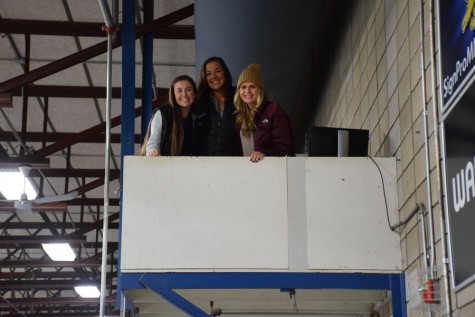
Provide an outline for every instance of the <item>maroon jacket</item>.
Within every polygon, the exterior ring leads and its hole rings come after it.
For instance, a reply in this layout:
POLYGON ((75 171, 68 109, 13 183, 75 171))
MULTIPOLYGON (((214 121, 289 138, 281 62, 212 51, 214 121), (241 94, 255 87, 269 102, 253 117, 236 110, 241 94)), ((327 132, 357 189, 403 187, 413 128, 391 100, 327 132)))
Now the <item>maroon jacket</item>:
POLYGON ((254 120, 256 124, 256 131, 254 131, 254 150, 262 153, 268 156, 295 156, 294 142, 290 120, 284 109, 274 102, 264 101, 264 103, 256 114, 254 120))

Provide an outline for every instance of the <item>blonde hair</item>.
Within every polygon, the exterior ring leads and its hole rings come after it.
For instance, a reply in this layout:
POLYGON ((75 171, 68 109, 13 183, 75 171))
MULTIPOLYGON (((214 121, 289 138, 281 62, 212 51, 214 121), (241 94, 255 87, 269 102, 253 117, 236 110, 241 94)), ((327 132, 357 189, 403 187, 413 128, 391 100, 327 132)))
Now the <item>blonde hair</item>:
POLYGON ((250 108, 241 98, 239 93, 240 87, 237 87, 236 92, 234 96, 234 100, 236 119, 236 125, 242 132, 244 136, 249 137, 251 132, 256 129, 256 125, 254 121, 254 117, 263 103, 266 97, 264 90, 257 85, 257 102, 255 106, 250 108))

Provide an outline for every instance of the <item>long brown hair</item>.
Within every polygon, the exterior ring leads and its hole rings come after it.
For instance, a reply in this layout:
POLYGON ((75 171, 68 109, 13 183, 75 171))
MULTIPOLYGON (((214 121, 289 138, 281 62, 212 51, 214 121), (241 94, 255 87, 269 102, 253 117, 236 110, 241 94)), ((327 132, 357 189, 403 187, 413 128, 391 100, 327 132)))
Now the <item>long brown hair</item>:
MULTIPOLYGON (((197 90, 196 85, 193 79, 186 75, 182 75, 175 78, 171 83, 169 90, 169 103, 172 108, 173 114, 170 155, 175 156, 180 154, 183 143, 184 137, 184 132, 182 115, 180 110, 180 106, 177 104, 176 99, 174 93, 174 87, 177 82, 185 80, 189 82, 192 86, 195 94, 195 99, 191 107, 195 104, 197 96, 197 90)), ((146 146, 151 134, 151 124, 153 119, 153 115, 149 122, 148 127, 140 152, 141 156, 146 156, 146 146)), ((190 116, 191 114, 191 108, 190 110, 190 116)))
MULTIPOLYGON (((184 138, 184 133, 183 120, 180 108, 176 101, 176 98, 174 92, 174 87, 177 82, 185 80, 189 82, 192 86, 195 94, 195 99, 191 107, 195 104, 197 96, 197 90, 196 85, 193 79, 186 75, 182 75, 175 78, 171 83, 169 90, 169 102, 172 106, 173 112, 172 135, 171 136, 171 155, 176 156, 181 154, 184 138)), ((191 108, 189 114, 191 116, 191 108)))

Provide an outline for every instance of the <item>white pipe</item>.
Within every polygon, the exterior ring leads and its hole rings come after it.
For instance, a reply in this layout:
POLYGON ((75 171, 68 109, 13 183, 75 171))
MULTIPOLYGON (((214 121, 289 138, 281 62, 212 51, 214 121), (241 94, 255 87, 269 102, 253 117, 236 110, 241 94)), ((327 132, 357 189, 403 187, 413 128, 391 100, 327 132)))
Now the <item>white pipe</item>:
POLYGON ((110 12, 109 6, 107 0, 98 0, 100 5, 104 20, 105 20, 106 25, 108 28, 112 28, 114 25, 112 16, 110 12))
MULTIPOLYGON (((433 264, 435 256, 434 248, 435 248, 434 240, 432 200, 430 169, 430 155, 428 145, 429 136, 428 133, 428 121, 427 117, 428 115, 426 95, 425 67, 424 44, 424 39, 425 35, 424 30, 424 5, 423 0, 420 0, 420 48, 421 70, 422 101, 423 109, 424 137, 424 149, 426 158, 425 162, 426 176, 427 206, 427 211, 429 234, 430 250, 428 270, 426 273, 427 279, 434 280, 433 268, 433 264)), ((424 264, 424 268, 427 268, 426 244, 424 240, 424 264)), ((421 225, 424 232, 423 238, 425 241, 425 224, 423 219, 421 225)), ((432 316, 432 312, 429 312, 429 316, 432 316)))
POLYGON ((103 238, 102 245, 101 281, 100 300, 100 317, 104 317, 105 311, 106 286, 107 268, 107 252, 108 254, 107 246, 108 240, 109 196, 109 185, 110 163, 110 133, 111 135, 110 126, 111 116, 110 112, 111 106, 111 94, 112 90, 111 86, 112 64, 112 39, 113 35, 112 31, 113 24, 111 14, 106 0, 98 0, 101 8, 107 28, 108 41, 107 58, 107 66, 106 111, 106 133, 105 156, 105 166, 104 189, 104 202, 103 225, 103 230, 102 234, 103 238))
POLYGON ((436 60, 435 56, 434 9, 433 0, 429 1, 430 9, 430 30, 431 34, 430 39, 430 51, 432 71, 431 72, 431 82, 432 86, 433 104, 434 138, 436 161, 437 189, 440 197, 438 197, 441 210, 439 218, 440 223, 441 241, 442 262, 444 281, 444 293, 446 305, 446 316, 451 316, 452 304, 450 296, 450 287, 448 262, 446 228, 446 222, 444 216, 445 212, 444 209, 441 173, 441 155, 439 131, 438 101, 437 96, 436 68, 435 61, 436 60))
POLYGON ((430 278, 433 279, 433 266, 435 257, 434 232, 432 201, 432 195, 430 177, 430 156, 428 142, 429 138, 428 133, 428 122, 427 118, 428 114, 426 96, 425 68, 424 45, 424 15, 423 0, 420 0, 420 31, 421 41, 420 45, 421 71, 422 100, 423 110, 424 136, 424 148, 426 159, 425 165, 426 171, 426 175, 427 205, 427 210, 430 248, 429 263, 429 270, 430 278))
MULTIPOLYGON (((103 230, 102 235, 103 237, 102 250, 101 280, 100 317, 104 317, 105 310, 106 284, 107 268, 106 270, 107 262, 107 246, 108 238, 109 198, 109 189, 110 151, 110 125, 111 117, 110 113, 111 103, 111 63, 108 63, 107 68, 107 91, 106 114, 106 134, 105 157, 105 166, 104 189, 104 203, 103 226, 103 230)), ((112 33, 108 32, 108 61, 112 60, 112 33)))
POLYGON ((422 241, 421 240, 422 246, 422 253, 424 268, 424 275, 426 275, 426 278, 429 279, 431 278, 429 271, 428 273, 429 268, 427 252, 427 239, 426 235, 425 212, 425 208, 420 208, 419 212, 420 220, 421 235, 422 241))

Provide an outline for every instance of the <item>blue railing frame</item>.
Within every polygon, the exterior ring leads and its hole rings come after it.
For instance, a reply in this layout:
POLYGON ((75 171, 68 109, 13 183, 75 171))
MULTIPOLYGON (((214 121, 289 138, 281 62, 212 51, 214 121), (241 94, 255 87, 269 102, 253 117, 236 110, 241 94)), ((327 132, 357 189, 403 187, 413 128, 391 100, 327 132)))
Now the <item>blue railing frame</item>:
POLYGON ((120 273, 121 287, 120 292, 127 293, 128 290, 141 289, 149 289, 160 295, 185 313, 197 317, 210 315, 174 291, 178 289, 336 289, 359 290, 387 290, 392 292, 393 317, 407 317, 406 304, 405 277, 403 273, 343 273, 311 272, 307 273, 283 272, 201 272, 191 273, 175 272, 171 273, 120 273))

